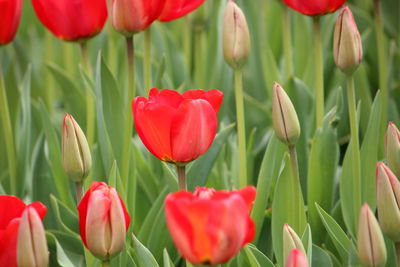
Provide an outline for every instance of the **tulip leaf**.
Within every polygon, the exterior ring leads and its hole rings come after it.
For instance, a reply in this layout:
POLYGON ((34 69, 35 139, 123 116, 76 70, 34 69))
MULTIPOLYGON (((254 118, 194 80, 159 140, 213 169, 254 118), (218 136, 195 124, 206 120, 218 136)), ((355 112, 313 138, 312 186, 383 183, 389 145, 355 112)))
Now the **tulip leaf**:
POLYGON ((252 250, 250 250, 246 245, 243 249, 243 251, 246 257, 247 263, 245 266, 252 267, 261 267, 261 265, 257 260, 256 256, 253 254, 252 250))
POLYGON ((349 251, 354 251, 355 249, 354 245, 352 242, 334 219, 327 213, 316 203, 315 204, 316 208, 319 215, 328 233, 343 262, 348 262, 349 251))
POLYGON ((84 257, 83 256, 83 249, 82 244, 80 238, 76 239, 62 232, 46 232, 46 236, 50 253, 50 266, 75 267, 82 267, 86 266, 84 257))
POLYGON ((258 263, 260 267, 274 267, 274 265, 270 259, 260 251, 257 248, 257 247, 252 244, 249 244, 243 248, 245 252, 247 255, 248 257, 251 253, 253 255, 255 259, 258 263))
POLYGON ((289 224, 295 232, 300 233, 304 232, 307 224, 306 219, 304 203, 299 182, 295 180, 292 175, 289 157, 287 153, 284 158, 284 164, 283 169, 278 179, 274 195, 274 198, 272 206, 272 239, 274 252, 279 266, 283 266, 284 259, 283 258, 283 243, 282 230, 285 223, 289 224))
POLYGON ((159 266, 157 262, 154 257, 148 249, 138 240, 134 234, 132 234, 133 244, 133 255, 138 267, 155 267, 159 266))
POLYGON ((339 147, 336 141, 337 137, 336 131, 329 122, 331 116, 327 116, 324 121, 323 127, 316 130, 311 146, 309 158, 308 172, 307 195, 309 206, 308 212, 313 235, 313 240, 315 244, 321 244, 325 238, 326 232, 316 209, 313 203, 318 203, 324 210, 331 210, 334 191, 336 170, 339 160, 339 147))
POLYGON ((209 175, 215 162, 221 148, 225 143, 228 137, 235 127, 235 124, 230 124, 221 130, 216 136, 212 144, 206 153, 197 159, 195 161, 190 167, 187 171, 187 185, 189 191, 194 191, 196 186, 205 186, 209 175))
POLYGON ((257 192, 256 197, 252 211, 251 216, 254 221, 257 228, 255 242, 259 239, 261 229, 265 215, 265 210, 267 207, 268 200, 271 196, 271 187, 274 182, 278 177, 281 166, 283 155, 286 148, 278 139, 274 134, 270 138, 269 142, 262 161, 258 177, 257 186, 257 192))
POLYGON ((168 252, 166 248, 164 248, 163 253, 163 259, 164 267, 175 267, 169 256, 168 252))
POLYGON ((309 224, 307 224, 307 226, 301 238, 303 245, 306 251, 308 260, 310 264, 309 263, 310 267, 311 267, 311 263, 313 258, 312 250, 313 252, 313 246, 312 233, 311 228, 309 224))
POLYGON ((378 91, 375 98, 371 111, 368 125, 366 133, 363 140, 360 152, 361 168, 361 175, 362 197, 362 203, 368 203, 372 211, 374 211, 376 207, 376 190, 375 167, 377 161, 379 156, 379 148, 383 143, 384 140, 380 140, 381 134, 380 127, 376 127, 381 124, 381 99, 380 92, 378 91))
POLYGON ((76 213, 71 210, 64 204, 57 199, 54 195, 50 195, 50 202, 59 226, 67 232, 78 237, 79 237, 78 218, 76 214, 76 213))
POLYGON ((315 245, 313 245, 312 248, 313 254, 312 263, 308 265, 312 266, 311 265, 311 264, 314 266, 320 266, 329 267, 333 267, 333 264, 331 259, 328 253, 323 249, 315 245))

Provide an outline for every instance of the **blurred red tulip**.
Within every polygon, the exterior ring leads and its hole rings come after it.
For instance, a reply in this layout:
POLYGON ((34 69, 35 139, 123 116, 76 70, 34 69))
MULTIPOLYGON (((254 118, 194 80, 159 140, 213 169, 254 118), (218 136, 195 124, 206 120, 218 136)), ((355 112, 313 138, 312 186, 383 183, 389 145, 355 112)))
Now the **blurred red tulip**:
POLYGON ((17 248, 18 233, 19 227, 21 220, 22 215, 24 211, 27 207, 31 207, 35 209, 42 220, 46 214, 47 208, 40 202, 35 202, 29 205, 24 204, 24 202, 18 198, 14 196, 0 195, 0 262, 0 266, 15 267, 17 266, 16 252, 17 248))
POLYGON ((195 159, 206 152, 214 139, 217 128, 217 113, 223 98, 223 92, 214 89, 209 91, 199 90, 189 90, 182 94, 172 90, 166 89, 159 91, 154 88, 150 91, 149 98, 141 97, 136 97, 132 103, 132 109, 136 128, 139 136, 144 144, 150 152, 161 160, 178 164, 189 162, 195 159))
POLYGON ((37 0, 32 0, 32 4, 39 19, 54 35, 63 40, 70 41, 77 41, 89 38, 101 32, 107 18, 107 11, 106 0, 37 0))
POLYGON ((0 45, 5 45, 13 40, 17 31, 20 19, 22 4, 22 0, 0 0, 0 45))
POLYGON ((211 264, 211 265, 223 263, 236 255, 244 245, 253 240, 255 233, 255 226, 249 215, 256 194, 256 190, 253 186, 249 186, 237 191, 217 191, 211 188, 197 187, 194 193, 183 191, 168 195, 165 201, 165 209, 167 224, 171 235, 176 246, 183 257, 194 264, 211 264))
POLYGON ((161 21, 169 21, 180 18, 180 17, 184 16, 199 7, 205 0, 165 0, 165 4, 161 14, 159 18, 157 18, 161 21))
POLYGON ((305 15, 312 16, 324 15, 325 14, 334 12, 340 8, 346 1, 347 0, 320 0, 316 1, 314 0, 283 0, 283 2, 291 8, 305 15))
POLYGON ((82 199, 78 206, 80 230, 80 234, 84 244, 95 256, 103 260, 108 260, 120 252, 123 248, 125 244, 126 233, 130 224, 130 217, 122 200, 114 188, 109 186, 103 182, 93 182, 85 195, 82 199))
POLYGON ((160 15, 164 6, 165 0, 155 0, 151 1, 145 0, 109 0, 109 14, 112 21, 113 27, 119 32, 123 34, 128 36, 133 34, 144 30, 152 24, 160 15))

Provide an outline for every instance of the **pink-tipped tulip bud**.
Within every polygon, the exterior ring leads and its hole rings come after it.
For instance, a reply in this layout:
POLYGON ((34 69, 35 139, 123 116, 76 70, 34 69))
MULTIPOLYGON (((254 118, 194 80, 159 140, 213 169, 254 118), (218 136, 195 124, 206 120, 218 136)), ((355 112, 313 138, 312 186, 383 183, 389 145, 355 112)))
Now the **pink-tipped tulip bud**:
POLYGON ((233 0, 229 0, 225 10, 224 18, 223 31, 223 49, 224 57, 226 61, 232 68, 237 69, 241 68, 247 61, 250 51, 251 45, 249 32, 247 24, 246 19, 241 9, 235 4, 233 0))
POLYGON ((84 244, 91 253, 101 260, 108 260, 120 252, 123 248, 125 244, 126 235, 130 222, 130 217, 123 202, 114 188, 102 182, 93 182, 85 195, 79 204, 78 209, 79 213, 80 233, 84 244))
POLYGON ((309 266, 307 257, 306 256, 302 250, 298 249, 293 249, 290 254, 288 258, 285 266, 288 267, 307 267, 309 266))
POLYGON ((341 71, 348 75, 352 74, 357 68, 361 62, 363 54, 361 38, 351 10, 347 7, 344 7, 338 17, 335 28, 334 33, 334 59, 337 66, 339 67, 341 71))
POLYGON ((386 132, 385 140, 386 160, 389 167, 397 177, 400 177, 400 133, 398 129, 394 123, 390 121, 386 132))
POLYGON ((284 143, 288 145, 292 145, 296 142, 300 135, 300 126, 296 111, 289 97, 281 86, 276 82, 273 89, 272 106, 272 112, 273 126, 276 136, 284 143))
POLYGON ((302 250, 300 251, 305 252, 305 250, 300 238, 299 237, 295 231, 287 224, 285 224, 283 228, 283 259, 287 260, 292 250, 297 249, 302 250))
POLYGON ((89 173, 92 164, 92 160, 90 151, 88 143, 85 136, 83 132, 78 124, 70 114, 66 114, 63 121, 62 130, 62 158, 63 166, 65 171, 72 181, 77 182, 82 182, 86 178, 89 173))
POLYGON ((21 219, 18 232, 17 250, 16 254, 17 256, 17 265, 20 267, 44 267, 48 266, 49 259, 49 255, 45 233, 41 218, 34 207, 27 207, 23 213, 21 219))
POLYGON ((389 168, 383 163, 379 162, 377 165, 376 172, 377 200, 377 205, 379 222, 383 232, 395 242, 400 242, 400 182, 389 168))
POLYGON ((364 204, 361 209, 359 220, 358 232, 357 237, 357 246, 360 260, 363 266, 369 266, 373 267, 378 266, 385 266, 387 256, 385 244, 383 236, 381 230, 377 221, 373 213, 369 207, 368 204, 364 204))

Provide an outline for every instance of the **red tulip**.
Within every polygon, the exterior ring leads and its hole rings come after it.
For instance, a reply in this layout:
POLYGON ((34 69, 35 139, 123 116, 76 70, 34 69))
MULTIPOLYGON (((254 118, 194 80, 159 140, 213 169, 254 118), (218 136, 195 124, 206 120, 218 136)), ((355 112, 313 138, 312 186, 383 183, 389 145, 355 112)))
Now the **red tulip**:
POLYGON ((145 0, 111 0, 109 6, 109 14, 111 18, 113 26, 116 30, 126 35, 130 35, 144 30, 152 24, 160 15, 162 11, 164 4, 165 0, 155 0, 151 1, 145 0))
POLYGON ((126 234, 130 224, 130 217, 122 200, 114 188, 109 186, 105 183, 101 182, 93 182, 88 191, 82 199, 78 206, 80 230, 80 234, 84 244, 95 256, 103 260, 110 259, 121 251, 124 247, 126 234))
POLYGON ((149 99, 142 97, 136 97, 132 103, 132 109, 135 123, 138 134, 144 144, 150 152, 161 160, 174 163, 185 163, 195 159, 207 151, 215 136, 217 128, 217 113, 223 98, 223 92, 214 89, 209 91, 199 90, 191 90, 187 91, 181 95, 176 91, 165 89, 160 92, 154 88, 150 92, 149 99))
POLYGON ((0 45, 4 45, 10 42, 14 39, 19 24, 22 4, 22 0, 1 0, 0 3, 0 45))
POLYGON ((35 209, 42 220, 46 214, 47 208, 40 202, 35 202, 29 205, 25 205, 23 201, 18 198, 14 196, 0 195, 0 262, 0 266, 15 267, 17 266, 16 259, 16 255, 18 235, 19 226, 21 221, 22 214, 27 207, 31 207, 35 209))
POLYGON ((293 249, 290 254, 287 260, 286 267, 307 267, 309 266, 308 261, 306 256, 301 250, 297 249, 293 249))
POLYGON ((89 38, 97 34, 102 30, 107 18, 107 11, 106 0, 37 0, 32 0, 33 6, 37 15, 41 21, 54 35, 63 40, 70 41, 76 41, 89 38))
POLYGON ((197 187, 194 193, 183 191, 168 195, 165 201, 165 209, 167 224, 174 242, 179 251, 183 257, 194 264, 211 264, 211 265, 223 263, 236 255, 244 245, 253 240, 255 233, 255 226, 249 215, 256 193, 256 188, 249 186, 237 191, 228 192, 223 190, 216 192, 213 188, 197 187))
POLYGON ((165 4, 161 14, 159 18, 157 18, 161 21, 169 21, 180 18, 180 17, 185 16, 185 15, 199 7, 205 0, 165 0, 165 4))
POLYGON ((334 12, 340 8, 346 1, 347 0, 317 0, 319 1, 311 0, 283 0, 283 2, 291 8, 303 14, 310 16, 316 16, 334 12))

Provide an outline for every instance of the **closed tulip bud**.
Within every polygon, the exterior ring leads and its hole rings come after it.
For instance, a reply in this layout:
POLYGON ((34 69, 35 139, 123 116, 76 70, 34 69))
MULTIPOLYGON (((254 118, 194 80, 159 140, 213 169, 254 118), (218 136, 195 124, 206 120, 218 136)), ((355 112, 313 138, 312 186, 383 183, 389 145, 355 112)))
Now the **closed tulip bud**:
POLYGON ((108 260, 120 252, 123 248, 125 244, 126 235, 130 222, 130 217, 126 209, 124 204, 115 189, 102 182, 92 182, 90 188, 81 201, 78 206, 79 215, 80 233, 84 244, 91 253, 102 260, 108 260))
POLYGON ((19 227, 18 233, 17 252, 17 263, 18 267, 44 267, 48 266, 49 256, 45 232, 41 219, 39 215, 34 207, 27 207, 23 213, 19 227))
POLYGON ((288 267, 307 267, 309 266, 307 257, 306 256, 302 250, 298 249, 293 249, 290 254, 288 258, 285 266, 288 267))
POLYGON ((300 239, 294 230, 287 224, 285 224, 283 228, 283 259, 287 260, 289 256, 293 249, 298 249, 302 251, 302 252, 306 252, 305 251, 304 247, 300 239))
POLYGON ((62 129, 62 156, 63 166, 65 171, 72 181, 77 182, 82 182, 87 176, 91 168, 92 162, 91 154, 88 143, 85 136, 83 132, 77 123, 71 115, 66 114, 64 118, 62 129))
POLYGON ((376 169, 377 202, 378 214, 379 222, 381 226, 383 232, 387 235, 395 242, 400 242, 400 183, 396 177, 390 169, 383 163, 379 162, 376 169))
POLYGON ((389 126, 388 126, 385 139, 385 143, 386 157, 387 163, 390 169, 394 172, 397 177, 400 177, 400 133, 398 129, 394 123, 393 122, 389 122, 389 126))
POLYGON ((233 0, 230 0, 227 5, 225 10, 223 30, 223 49, 224 57, 227 62, 231 67, 236 69, 242 67, 247 61, 250 51, 250 37, 246 19, 241 9, 235 4, 233 0))
POLYGON ((353 73, 361 62, 363 54, 361 38, 359 33, 352 13, 348 7, 344 7, 341 12, 337 20, 334 32, 334 59, 336 64, 345 74, 349 75, 353 73))
POLYGON ((373 267, 378 266, 384 266, 386 262, 386 256, 387 256, 385 244, 381 230, 377 221, 373 213, 369 208, 368 204, 364 204, 361 209, 359 220, 359 224, 357 238, 357 245, 359 256, 361 263, 365 266, 369 266, 373 267))
POLYGON ((274 85, 272 103, 272 113, 273 125, 276 136, 284 143, 288 145, 292 145, 296 142, 300 135, 300 126, 296 111, 289 97, 283 89, 277 82, 274 85))

